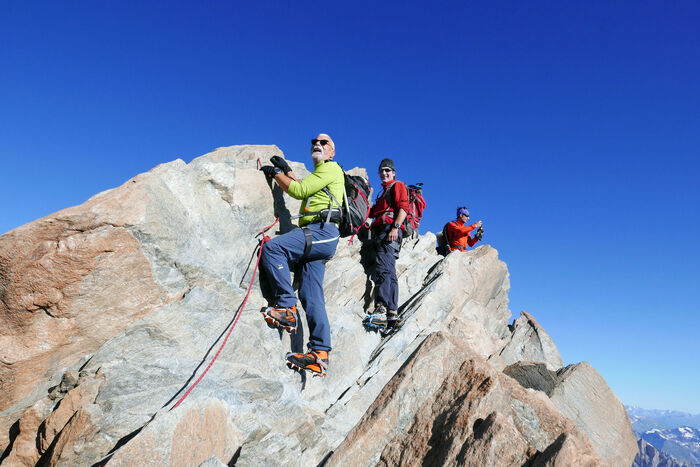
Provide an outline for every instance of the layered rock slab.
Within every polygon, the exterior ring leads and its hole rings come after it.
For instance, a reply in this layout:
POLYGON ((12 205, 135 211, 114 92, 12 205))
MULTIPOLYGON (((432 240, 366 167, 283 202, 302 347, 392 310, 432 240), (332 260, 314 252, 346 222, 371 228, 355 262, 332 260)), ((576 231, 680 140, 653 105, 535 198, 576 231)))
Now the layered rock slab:
POLYGON ((568 417, 584 432, 589 436, 589 440, 601 457, 608 460, 612 465, 626 465, 633 461, 636 449, 633 445, 636 441, 629 419, 621 403, 598 373, 586 362, 568 366, 556 372, 548 369, 544 363, 519 362, 505 368, 503 372, 517 381, 524 387, 541 391, 549 396, 559 411, 568 417))
MULTIPOLYGON (((361 328, 362 301, 357 292, 342 286, 352 275, 363 274, 360 264, 346 264, 345 259, 357 253, 346 247, 339 249, 336 263, 329 263, 326 286, 342 301, 328 306, 332 321, 334 346, 342 358, 332 360, 330 377, 326 381, 310 380, 300 394, 299 377, 285 368, 281 357, 291 344, 286 335, 279 341, 252 310, 243 315, 226 351, 201 384, 179 410, 188 410, 188 404, 198 404, 199 398, 214 394, 226 401, 232 409, 231 418, 242 434, 240 463, 264 464, 282 456, 293 465, 316 463, 345 436, 401 364, 432 328, 451 329, 462 335, 476 327, 472 322, 467 330, 458 330, 457 321, 446 318, 468 306, 474 308, 473 300, 486 295, 481 289, 500 290, 508 280, 503 263, 498 261, 495 251, 486 247, 436 265, 432 255, 434 237, 428 236, 406 247, 405 259, 413 258, 418 272, 422 264, 425 282, 419 290, 405 290, 414 296, 405 307, 406 323, 402 332, 385 341, 361 328), (466 271, 476 280, 472 284, 473 298, 450 286, 452 276, 466 271), (454 305, 429 313, 442 300, 454 305), (476 265, 481 269, 501 271, 497 274, 470 269, 476 265)), ((103 346, 82 369, 84 374, 100 373, 106 379, 95 402, 88 405, 91 425, 100 427, 99 432, 83 431, 79 456, 63 454, 56 462, 88 463, 107 455, 117 442, 145 426, 123 449, 147 435, 152 418, 180 389, 198 363, 192 356, 205 354, 212 341, 207 339, 207 330, 225 328, 230 315, 220 311, 235 307, 241 296, 213 283, 210 287, 196 286, 183 299, 166 306, 135 324, 103 346)), ((261 300, 255 290, 250 300, 261 300)), ((67 443, 61 443, 62 449, 73 448, 67 443)))
POLYGON ((274 219, 269 186, 257 170, 257 159, 282 154, 275 146, 241 146, 221 149, 187 164, 180 160, 159 166, 128 181, 120 187, 98 194, 82 205, 64 210, 0 235, 0 450, 6 446, 8 429, 21 413, 49 390, 50 378, 96 350, 111 337, 163 305, 179 299, 196 284, 205 281, 232 282, 235 271, 244 270, 249 251, 248 240, 253 237, 261 217, 274 219))
POLYGON ((598 372, 587 361, 568 366, 557 373, 558 382, 551 394, 551 400, 560 412, 569 418, 586 433, 599 454, 613 465, 631 465, 638 451, 636 438, 626 411, 623 405, 598 372))
POLYGON ((501 359, 508 365, 523 361, 544 363, 549 370, 556 371, 563 367, 563 361, 553 341, 549 335, 529 313, 523 311, 510 327, 511 333, 511 337, 500 353, 501 359))
POLYGON ((523 465, 540 460, 543 465, 603 465, 585 436, 569 420, 557 413, 547 398, 537 392, 525 390, 511 379, 493 369, 472 350, 441 331, 429 335, 385 387, 360 421, 326 461, 326 466, 360 465, 523 465), (559 438, 576 440, 557 445, 559 438))
POLYGON ((209 399, 189 407, 185 410, 166 412, 160 414, 141 431, 138 437, 128 442, 108 460, 110 466, 126 466, 143 465, 145 457, 144 453, 148 453, 147 457, 149 465, 167 465, 173 467, 182 467, 204 465, 228 464, 235 456, 241 440, 241 432, 232 425, 230 414, 230 408, 223 400, 209 399))
POLYGON ((548 369, 544 363, 523 362, 519 362, 505 368, 503 372, 507 375, 515 379, 521 386, 541 391, 550 396, 558 382, 556 373, 548 369))

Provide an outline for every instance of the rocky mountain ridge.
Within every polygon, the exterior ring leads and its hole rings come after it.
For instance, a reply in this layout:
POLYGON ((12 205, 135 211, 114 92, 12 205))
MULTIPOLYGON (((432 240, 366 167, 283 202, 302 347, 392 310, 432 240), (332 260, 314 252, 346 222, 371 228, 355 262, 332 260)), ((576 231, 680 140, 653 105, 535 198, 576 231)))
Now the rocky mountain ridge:
POLYGON ((683 426, 670 429, 663 429, 653 428, 637 435, 660 451, 672 456, 679 460, 686 461, 694 465, 700 465, 700 430, 687 426, 683 426))
POLYGON ((629 406, 625 406, 635 431, 640 432, 646 431, 653 428, 676 428, 682 426, 689 426, 695 428, 700 428, 700 414, 695 414, 673 410, 662 410, 644 409, 639 407, 629 406))
MULTIPOLYGON (((660 457, 666 456, 675 462, 687 465, 700 465, 700 415, 671 410, 655 410, 643 409, 638 407, 626 406, 627 411, 635 434, 639 439, 644 441, 644 450, 650 450, 650 446, 659 452, 660 457)), ((641 449, 637 459, 648 457, 641 449)))
MULTIPOLYGON (((327 268, 324 287, 334 343, 328 379, 322 380, 287 370, 283 362, 284 352, 302 350, 303 329, 294 337, 267 328, 256 310, 266 302, 256 284, 249 303, 216 364, 180 407, 170 411, 174 402, 211 359, 244 296, 258 231, 279 215, 278 234, 294 228, 289 217, 300 206, 259 173, 256 162, 282 153, 276 146, 236 146, 218 149, 187 164, 180 160, 163 164, 83 203, 0 235, 0 465, 131 465, 147 463, 162 465, 313 465, 317 464, 402 465, 425 463, 476 465, 511 463, 538 465, 630 465, 638 448, 625 409, 601 377, 587 362, 565 367, 552 340, 531 315, 524 313, 509 326, 507 267, 489 245, 443 259, 434 252, 435 236, 430 232, 406 243, 397 264, 403 329, 387 338, 365 330, 360 321, 372 304, 371 267, 366 246, 342 242, 327 268)), ((303 164, 291 163, 297 175, 307 175, 303 164)))
POLYGON ((635 458, 633 467, 693 467, 696 465, 688 461, 680 461, 673 457, 657 449, 642 438, 638 439, 639 452, 635 458))

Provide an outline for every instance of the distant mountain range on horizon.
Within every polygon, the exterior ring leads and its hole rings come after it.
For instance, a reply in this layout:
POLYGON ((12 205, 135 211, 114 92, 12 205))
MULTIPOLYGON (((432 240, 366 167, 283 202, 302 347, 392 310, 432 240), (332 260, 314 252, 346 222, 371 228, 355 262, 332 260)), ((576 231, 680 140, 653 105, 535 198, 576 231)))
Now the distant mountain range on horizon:
POLYGON ((654 428, 676 428, 682 426, 688 426, 700 429, 700 414, 693 414, 686 412, 670 410, 645 409, 628 405, 624 405, 627 411, 635 431, 645 431, 654 428))
MULTIPOLYGON (((685 461, 693 465, 700 466, 700 414, 692 414, 684 412, 671 410, 651 410, 630 406, 625 406, 629 416, 636 436, 654 447, 660 452, 680 461, 685 461)), ((645 465, 639 461, 639 455, 635 465, 645 465)))

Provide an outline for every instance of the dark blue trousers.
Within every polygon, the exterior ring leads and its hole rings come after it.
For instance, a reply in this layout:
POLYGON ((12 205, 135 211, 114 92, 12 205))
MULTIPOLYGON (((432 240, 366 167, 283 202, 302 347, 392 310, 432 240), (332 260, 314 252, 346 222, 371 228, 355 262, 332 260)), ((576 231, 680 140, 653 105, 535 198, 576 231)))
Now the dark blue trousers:
POLYGON ((391 226, 387 226, 377 232, 377 249, 375 259, 375 270, 376 298, 377 303, 383 304, 389 310, 398 310, 398 282, 395 265, 399 254, 402 236, 402 232, 399 229, 399 236, 397 241, 389 242, 385 239, 391 226))
MULTIPOLYGON (((305 227, 312 233, 312 246, 308 257, 299 263, 301 274, 299 297, 307 318, 309 330, 309 349, 331 351, 330 327, 326 311, 323 290, 323 282, 326 262, 333 257, 338 243, 339 231, 333 222, 309 224, 305 227)), ((306 243, 303 229, 299 228, 277 237, 265 243, 261 258, 261 263, 271 283, 277 306, 284 307, 295 306, 297 302, 292 283, 289 262, 299 262, 304 252, 306 243)))

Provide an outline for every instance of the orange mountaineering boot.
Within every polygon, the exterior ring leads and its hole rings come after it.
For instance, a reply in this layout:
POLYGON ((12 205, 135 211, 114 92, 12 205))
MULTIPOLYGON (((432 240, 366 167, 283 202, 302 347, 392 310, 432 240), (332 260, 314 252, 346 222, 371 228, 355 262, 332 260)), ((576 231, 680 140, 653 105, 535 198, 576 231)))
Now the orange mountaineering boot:
POLYGON ((296 331, 298 320, 298 316, 296 308, 296 305, 289 307, 279 307, 279 306, 263 308, 261 311, 265 320, 270 327, 274 327, 286 330, 290 334, 296 331))
POLYGON ((313 373, 313 376, 326 377, 329 359, 328 352, 323 350, 312 350, 306 354, 300 353, 287 353, 285 358, 289 367, 298 370, 307 370, 313 373))

